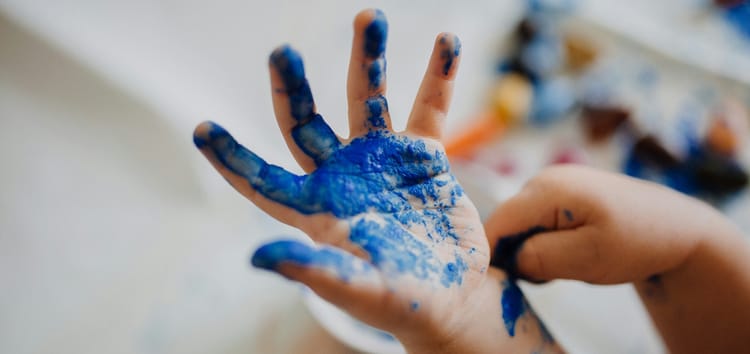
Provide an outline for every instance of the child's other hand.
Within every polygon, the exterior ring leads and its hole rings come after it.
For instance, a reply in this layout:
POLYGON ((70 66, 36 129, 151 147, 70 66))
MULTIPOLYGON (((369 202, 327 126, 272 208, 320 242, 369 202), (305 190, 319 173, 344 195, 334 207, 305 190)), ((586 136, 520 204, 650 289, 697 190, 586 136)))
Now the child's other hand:
POLYGON ((494 252, 492 264, 505 269, 510 275, 531 280, 573 279, 600 284, 613 284, 641 280, 679 267, 706 237, 731 232, 731 226, 713 209, 703 203, 658 185, 615 174, 577 166, 559 166, 548 168, 528 182, 521 192, 500 206, 486 222, 486 231, 494 252))

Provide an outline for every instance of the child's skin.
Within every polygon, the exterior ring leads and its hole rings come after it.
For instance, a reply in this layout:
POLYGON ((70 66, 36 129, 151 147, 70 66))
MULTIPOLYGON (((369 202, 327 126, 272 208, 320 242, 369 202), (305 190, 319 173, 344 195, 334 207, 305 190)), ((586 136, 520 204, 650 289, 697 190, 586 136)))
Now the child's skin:
POLYGON ((303 230, 318 244, 314 247, 295 241, 279 241, 261 247, 253 256, 252 264, 305 284, 319 295, 362 321, 393 333, 411 353, 562 352, 503 271, 489 267, 490 255, 488 241, 476 210, 451 174, 440 140, 460 56, 460 41, 452 34, 439 34, 405 131, 393 132, 385 98, 385 45, 387 26, 383 14, 368 9, 356 15, 347 89, 350 138, 338 138, 317 113, 299 54, 287 46, 276 49, 269 59, 275 116, 291 153, 308 175, 299 177, 270 164, 236 142, 225 130, 212 122, 204 122, 195 129, 194 142, 220 174, 239 192, 276 219, 303 230))
POLYGON ((583 167, 550 167, 531 180, 520 193, 499 207, 486 223, 486 231, 495 254, 492 262, 509 270, 510 274, 533 280, 574 279, 599 284, 633 283, 670 351, 674 353, 736 353, 748 351, 750 332, 750 251, 740 232, 718 212, 704 203, 655 184, 583 167))

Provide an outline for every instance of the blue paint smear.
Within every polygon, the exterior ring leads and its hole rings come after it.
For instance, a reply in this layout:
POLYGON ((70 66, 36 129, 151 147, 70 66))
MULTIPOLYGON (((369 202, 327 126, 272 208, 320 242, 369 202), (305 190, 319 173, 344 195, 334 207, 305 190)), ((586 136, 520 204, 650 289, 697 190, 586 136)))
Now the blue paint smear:
POLYGON ((375 10, 375 16, 373 20, 366 28, 364 32, 365 38, 365 54, 371 58, 376 58, 384 54, 386 44, 388 28, 388 24, 384 14, 381 10, 375 10))
POLYGON ((318 166, 340 148, 341 144, 338 138, 333 131, 327 124, 320 115, 316 114, 303 125, 298 125, 293 128, 291 132, 293 139, 303 152, 312 158, 318 166))
POLYGON ((263 269, 275 271, 281 263, 287 262, 302 266, 309 266, 325 268, 335 271, 338 277, 343 281, 348 281, 358 272, 369 271, 367 267, 362 268, 355 265, 357 259, 340 251, 335 251, 330 248, 326 248, 316 249, 306 244, 292 240, 281 240, 264 245, 255 251, 251 259, 251 264, 256 267, 263 269))
MULTIPOLYGON (((458 56, 460 56, 461 50, 461 42, 457 36, 453 36, 454 43, 453 48, 445 48, 440 51, 440 56, 443 61, 443 75, 448 75, 453 65, 453 63, 458 56)), ((446 34, 440 38, 440 43, 444 46, 448 45, 447 44, 446 34)))
POLYGON ((493 266, 497 267, 506 271, 509 278, 513 280, 518 279, 522 279, 533 282, 539 282, 524 276, 519 272, 517 262, 518 253, 525 241, 536 234, 548 231, 546 227, 537 225, 519 233, 501 237, 495 247, 495 251, 490 263, 493 266))
POLYGON ((567 221, 572 222, 574 219, 573 214, 570 210, 566 209, 564 209, 563 212, 567 220, 567 221))
POLYGON ((384 58, 376 60, 371 63, 368 72, 368 76, 369 84, 371 89, 375 89, 380 87, 383 81, 385 75, 386 67, 386 62, 384 58))
POLYGON ((507 280, 502 282, 502 287, 503 287, 501 299, 502 315, 505 326, 509 336, 513 337, 515 334, 515 328, 517 320, 526 312, 527 308, 523 295, 520 289, 513 280, 507 280))
POLYGON ((278 70, 283 82, 290 101, 291 114, 297 121, 303 121, 310 118, 314 112, 314 103, 311 91, 307 80, 305 77, 304 65, 301 57, 297 51, 286 45, 279 48, 272 53, 269 60, 274 67, 278 70))

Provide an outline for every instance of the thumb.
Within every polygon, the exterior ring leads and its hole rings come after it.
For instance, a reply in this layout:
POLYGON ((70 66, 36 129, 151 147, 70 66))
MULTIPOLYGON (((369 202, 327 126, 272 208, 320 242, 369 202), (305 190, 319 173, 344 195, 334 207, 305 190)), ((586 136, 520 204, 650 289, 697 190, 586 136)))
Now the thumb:
POLYGON ((533 228, 521 233, 499 239, 495 249, 492 264, 507 271, 510 276, 538 282, 556 279, 572 279, 595 283, 603 282, 604 276, 600 256, 594 235, 590 227, 585 226, 576 229, 549 231, 538 228, 533 228))
POLYGON ((295 240, 281 240, 265 244, 255 251, 251 260, 253 266, 278 273, 289 279, 300 282, 306 285, 321 297, 344 310, 357 312, 358 308, 374 304, 381 298, 385 290, 381 275, 377 269, 369 263, 341 249, 330 246, 315 247, 295 240))

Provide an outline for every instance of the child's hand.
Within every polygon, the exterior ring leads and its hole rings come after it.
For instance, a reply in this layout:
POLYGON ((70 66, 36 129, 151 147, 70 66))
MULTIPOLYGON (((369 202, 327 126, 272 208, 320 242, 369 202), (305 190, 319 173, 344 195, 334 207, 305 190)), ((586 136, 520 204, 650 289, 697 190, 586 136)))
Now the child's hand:
POLYGON ((704 238, 725 224, 717 212, 700 202, 658 185, 615 174, 578 166, 559 166, 546 169, 527 183, 521 192, 500 206, 486 222, 486 232, 494 248, 493 263, 513 275, 531 280, 572 279, 601 284, 614 284, 646 279, 650 276, 674 269, 682 264, 704 238))
POLYGON ((271 82, 276 116, 288 146, 296 159, 309 175, 297 176, 266 162, 236 142, 224 129, 208 121, 195 128, 195 143, 214 166, 237 190, 270 215, 305 232, 315 241, 326 246, 318 247, 294 241, 278 241, 261 247, 253 256, 253 264, 306 284, 318 294, 361 320, 391 332, 411 351, 438 352, 463 352, 499 350, 510 345, 520 348, 557 350, 556 346, 527 308, 519 291, 512 292, 511 325, 517 320, 532 321, 512 343, 509 334, 519 333, 503 321, 500 299, 504 275, 496 270, 488 271, 489 247, 476 210, 451 173, 442 145, 438 142, 450 100, 460 52, 459 38, 449 34, 439 34, 405 132, 393 132, 385 96, 385 45, 387 26, 382 12, 369 10, 360 13, 354 21, 355 33, 349 69, 348 92, 350 135, 348 139, 338 138, 316 111, 299 54, 287 46, 277 49, 270 57, 271 82))
POLYGON ((548 168, 528 183, 521 192, 498 208, 486 223, 486 231, 493 247, 492 264, 507 270, 510 277, 522 277, 532 280, 573 279, 602 284, 633 282, 639 294, 670 351, 676 353, 733 353, 747 351, 747 331, 750 320, 750 250, 738 230, 715 210, 701 202, 655 184, 583 167, 566 166, 548 168))

